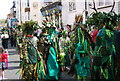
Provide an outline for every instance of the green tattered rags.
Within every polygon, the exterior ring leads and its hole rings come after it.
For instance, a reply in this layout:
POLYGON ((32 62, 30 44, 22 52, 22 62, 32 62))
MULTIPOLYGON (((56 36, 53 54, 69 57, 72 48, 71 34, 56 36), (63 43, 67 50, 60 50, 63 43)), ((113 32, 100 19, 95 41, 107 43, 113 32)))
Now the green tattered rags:
POLYGON ((94 69, 96 71, 97 75, 99 71, 99 75, 95 77, 98 78, 99 76, 99 79, 108 79, 106 80, 111 79, 114 81, 115 75, 114 60, 115 55, 116 51, 115 53, 114 38, 114 32, 108 29, 104 28, 103 28, 99 30, 97 37, 96 46, 94 51, 94 55, 95 57, 99 57, 99 62, 100 63, 96 64, 98 62, 95 62, 94 69))
POLYGON ((90 54, 88 53, 88 49, 89 45, 87 41, 84 36, 85 36, 84 33, 80 27, 79 26, 77 30, 78 32, 78 37, 79 41, 77 45, 75 55, 76 67, 77 75, 80 77, 86 77, 90 75, 90 54))
POLYGON ((50 47, 49 52, 49 54, 47 62, 47 68, 48 70, 47 79, 58 79, 59 67, 58 63, 57 62, 57 56, 54 48, 52 47, 50 47))

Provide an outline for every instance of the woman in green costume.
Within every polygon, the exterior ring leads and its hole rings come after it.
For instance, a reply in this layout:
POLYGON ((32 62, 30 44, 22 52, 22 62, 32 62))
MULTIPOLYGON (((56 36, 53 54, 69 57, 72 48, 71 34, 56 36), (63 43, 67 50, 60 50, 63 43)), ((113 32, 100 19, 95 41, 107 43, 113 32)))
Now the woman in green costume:
POLYGON ((53 29, 52 29, 48 27, 47 27, 43 29, 43 33, 44 32, 41 37, 42 38, 44 42, 43 41, 44 45, 44 54, 43 54, 45 58, 45 63, 46 67, 45 70, 46 68, 46 73, 45 80, 58 80, 59 66, 57 60, 57 54, 54 44, 55 46, 53 39, 54 39, 53 36, 54 32, 53 34, 53 29))
POLYGON ((44 46, 46 47, 45 50, 46 59, 45 57, 46 69, 46 78, 44 79, 49 80, 58 80, 59 66, 57 60, 57 56, 53 43, 51 39, 48 38, 50 38, 49 35, 45 35, 47 36, 44 36, 44 43, 45 41, 44 46))

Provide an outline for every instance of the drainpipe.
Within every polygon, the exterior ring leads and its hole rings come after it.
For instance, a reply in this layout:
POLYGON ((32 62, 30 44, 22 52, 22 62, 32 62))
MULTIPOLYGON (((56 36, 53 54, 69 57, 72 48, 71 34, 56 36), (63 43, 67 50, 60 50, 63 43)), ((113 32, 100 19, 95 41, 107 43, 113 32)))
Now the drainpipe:
POLYGON ((20 1, 20 24, 22 24, 22 17, 21 6, 21 0, 20 1))

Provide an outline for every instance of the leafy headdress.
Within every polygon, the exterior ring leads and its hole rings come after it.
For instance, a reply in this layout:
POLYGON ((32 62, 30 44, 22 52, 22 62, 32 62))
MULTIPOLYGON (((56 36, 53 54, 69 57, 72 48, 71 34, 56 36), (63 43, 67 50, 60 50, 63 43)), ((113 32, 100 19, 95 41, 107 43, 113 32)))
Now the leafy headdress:
POLYGON ((34 30, 38 29, 38 26, 36 26, 36 22, 35 22, 31 20, 32 21, 26 22, 24 23, 22 27, 24 33, 27 34, 33 35, 34 34, 34 30))
POLYGON ((96 13, 92 13, 88 18, 86 22, 89 26, 93 26, 94 24, 98 29, 102 29, 100 28, 104 26, 103 25, 105 25, 105 27, 109 29, 113 29, 114 27, 114 26, 118 25, 116 24, 119 18, 119 16, 114 12, 108 12, 110 13, 102 12, 98 12, 96 13))

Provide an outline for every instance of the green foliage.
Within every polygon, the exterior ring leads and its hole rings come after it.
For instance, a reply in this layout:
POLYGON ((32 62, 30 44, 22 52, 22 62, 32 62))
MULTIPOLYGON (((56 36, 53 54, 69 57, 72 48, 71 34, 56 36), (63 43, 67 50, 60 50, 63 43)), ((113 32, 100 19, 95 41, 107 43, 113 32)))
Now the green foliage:
POLYGON ((31 20, 32 21, 26 22, 24 23, 22 27, 24 33, 28 34, 32 34, 30 35, 34 34, 34 30, 38 29, 40 27, 35 23, 37 22, 35 22, 31 20))
POLYGON ((96 12, 98 13, 93 13, 89 16, 87 21, 85 22, 90 26, 96 25, 94 26, 97 27, 99 30, 101 27, 101 26, 105 25, 110 28, 114 28, 112 27, 116 26, 116 22, 119 21, 120 21, 120 15, 118 15, 114 12, 108 12, 110 13, 102 12, 96 12))
POLYGON ((64 37, 62 38, 66 38, 68 33, 67 31, 64 31, 60 34, 64 37))

